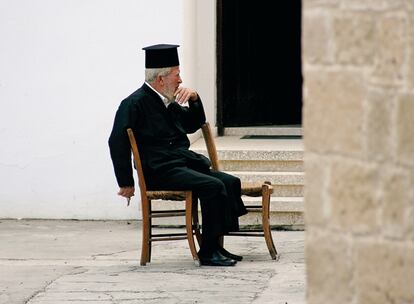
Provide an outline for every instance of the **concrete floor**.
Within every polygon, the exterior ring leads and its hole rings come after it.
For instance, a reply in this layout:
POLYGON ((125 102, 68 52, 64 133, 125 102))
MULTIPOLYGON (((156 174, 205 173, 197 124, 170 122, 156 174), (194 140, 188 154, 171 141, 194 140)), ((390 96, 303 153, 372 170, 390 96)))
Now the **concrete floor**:
POLYGON ((152 251, 152 262, 144 267, 139 266, 141 229, 139 221, 78 221, 36 220, 0 220, 0 304, 61 304, 86 303, 90 304, 181 303, 245 303, 300 304, 305 302, 304 231, 273 231, 273 237, 281 259, 277 261, 271 260, 263 238, 248 237, 226 237, 225 244, 228 250, 244 256, 244 260, 233 267, 196 267, 192 261, 191 255, 186 241, 160 242, 154 244, 152 251))

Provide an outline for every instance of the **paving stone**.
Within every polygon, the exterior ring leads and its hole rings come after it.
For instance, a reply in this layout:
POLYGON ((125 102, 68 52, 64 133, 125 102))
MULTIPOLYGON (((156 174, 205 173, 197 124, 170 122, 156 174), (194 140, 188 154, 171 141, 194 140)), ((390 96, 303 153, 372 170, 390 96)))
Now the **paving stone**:
POLYGON ((1 220, 0 225, 0 238, 2 242, 0 249, 0 304, 27 304, 92 303, 107 304, 155 303, 159 304, 180 303, 261 303, 305 303, 304 231, 272 231, 280 257, 277 261, 271 260, 263 238, 233 237, 225 237, 225 245, 228 250, 244 256, 244 260, 233 267, 197 267, 193 262, 186 241, 162 242, 155 243, 152 250, 152 261, 146 267, 139 266, 141 226, 139 221, 73 221, 35 220, 29 221, 1 220))

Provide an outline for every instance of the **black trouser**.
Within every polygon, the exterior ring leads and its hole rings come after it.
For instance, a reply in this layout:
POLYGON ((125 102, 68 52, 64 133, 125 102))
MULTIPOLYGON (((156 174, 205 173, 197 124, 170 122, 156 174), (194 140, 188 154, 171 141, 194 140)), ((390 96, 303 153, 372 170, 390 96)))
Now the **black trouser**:
POLYGON ((238 217, 247 213, 245 208, 241 199, 240 178, 222 172, 210 170, 202 173, 186 167, 176 167, 149 177, 147 180, 148 188, 152 190, 162 189, 163 190, 193 190, 194 196, 200 198, 202 217, 202 236, 203 240, 200 252, 208 252, 215 249, 219 237, 230 231, 237 231, 239 228, 238 221, 238 217))

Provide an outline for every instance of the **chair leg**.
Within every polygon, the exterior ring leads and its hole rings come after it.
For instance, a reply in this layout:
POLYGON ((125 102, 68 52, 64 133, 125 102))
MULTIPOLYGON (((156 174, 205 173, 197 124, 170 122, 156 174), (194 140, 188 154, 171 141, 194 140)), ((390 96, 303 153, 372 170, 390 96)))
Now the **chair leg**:
MULTIPOLYGON (((152 216, 149 216, 149 233, 148 250, 148 260, 147 258, 148 263, 151 262, 152 244, 151 237, 152 239, 152 220, 152 216)), ((153 214, 152 213, 152 202, 153 201, 149 200, 149 205, 148 203, 149 209, 149 215, 153 214)))
POLYGON ((196 265, 200 267, 200 264, 195 244, 193 230, 193 225, 192 227, 193 218, 192 220, 193 213, 192 209, 193 205, 192 192, 190 191, 186 191, 186 225, 187 237, 191 253, 192 253, 193 259, 196 265))
POLYGON ((267 186, 266 184, 262 186, 262 224, 265 240, 270 254, 273 260, 276 260, 277 256, 277 252, 275 247, 274 244, 271 232, 269 217, 270 219, 270 197, 271 193, 268 184, 267 186))
POLYGON ((142 233, 141 256, 140 265, 145 267, 146 263, 150 262, 151 248, 150 238, 151 230, 151 224, 150 215, 151 209, 150 204, 152 203, 148 200, 142 198, 142 233))
POLYGON ((193 198, 192 212, 193 220, 193 227, 199 247, 201 247, 202 242, 202 238, 201 234, 200 227, 198 212, 198 199, 194 197, 193 198))

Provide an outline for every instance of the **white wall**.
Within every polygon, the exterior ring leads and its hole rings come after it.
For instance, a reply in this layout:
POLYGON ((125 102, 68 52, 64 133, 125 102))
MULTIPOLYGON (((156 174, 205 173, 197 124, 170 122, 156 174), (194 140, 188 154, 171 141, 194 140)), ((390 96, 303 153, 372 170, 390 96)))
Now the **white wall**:
POLYGON ((116 195, 118 189, 114 175, 107 143, 115 112, 121 100, 143 84, 144 60, 142 47, 154 43, 182 43, 183 11, 182 0, 0 0, 0 214, 0 218, 67 218, 90 219, 124 219, 137 217, 138 198, 133 198, 131 207, 127 208, 125 200, 116 195))
POLYGON ((197 0, 195 25, 196 29, 195 41, 196 47, 194 64, 196 71, 197 88, 202 94, 207 118, 212 126, 215 126, 216 122, 217 87, 216 82, 216 1, 211 1, 197 0))
MULTIPOLYGON (((185 21, 183 28, 183 44, 181 50, 180 67, 182 71, 183 81, 189 85, 195 87, 202 98, 207 119, 213 128, 216 123, 216 106, 217 102, 216 98, 217 94, 216 81, 216 1, 194 0, 183 0, 183 17, 185 21)), ((201 132, 199 131, 190 137, 191 142, 197 139, 201 136, 201 132)))

